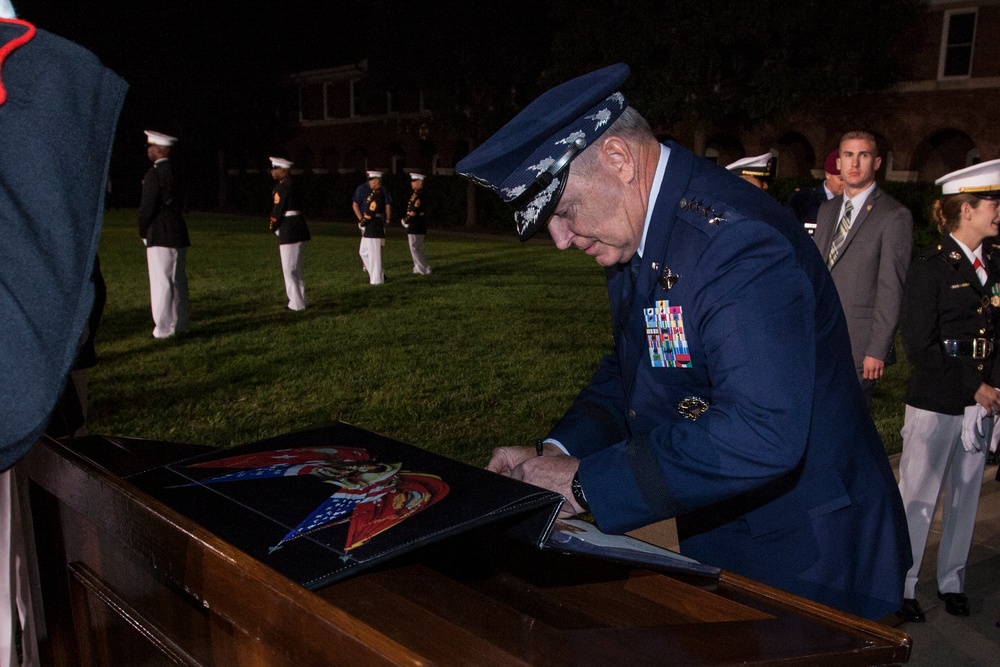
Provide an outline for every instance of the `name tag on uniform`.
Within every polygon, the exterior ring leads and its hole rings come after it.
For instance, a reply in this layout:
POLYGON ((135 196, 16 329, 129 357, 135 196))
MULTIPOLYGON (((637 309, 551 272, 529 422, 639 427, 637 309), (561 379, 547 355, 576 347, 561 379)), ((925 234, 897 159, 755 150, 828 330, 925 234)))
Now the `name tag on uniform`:
POLYGON ((646 337, 651 366, 655 368, 691 368, 692 364, 684 329, 682 310, 681 306, 671 307, 668 300, 656 301, 654 307, 645 309, 646 337))

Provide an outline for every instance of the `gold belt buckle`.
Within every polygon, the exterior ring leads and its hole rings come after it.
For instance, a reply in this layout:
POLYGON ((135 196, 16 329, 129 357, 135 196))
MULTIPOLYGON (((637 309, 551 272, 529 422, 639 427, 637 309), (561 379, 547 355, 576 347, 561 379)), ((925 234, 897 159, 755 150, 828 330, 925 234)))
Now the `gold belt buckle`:
POLYGON ((983 338, 975 338, 972 340, 973 346, 973 353, 972 355, 973 359, 979 360, 987 358, 990 352, 989 347, 990 340, 983 338))

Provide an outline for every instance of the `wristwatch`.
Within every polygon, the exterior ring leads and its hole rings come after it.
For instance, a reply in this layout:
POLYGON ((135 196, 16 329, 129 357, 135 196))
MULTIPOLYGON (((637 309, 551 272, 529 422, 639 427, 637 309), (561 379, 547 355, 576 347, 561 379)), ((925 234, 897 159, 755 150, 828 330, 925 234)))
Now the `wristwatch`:
POLYGON ((585 511, 589 511, 590 509, 585 497, 579 478, 579 473, 577 472, 574 476, 571 485, 571 491, 574 498, 578 505, 585 511))

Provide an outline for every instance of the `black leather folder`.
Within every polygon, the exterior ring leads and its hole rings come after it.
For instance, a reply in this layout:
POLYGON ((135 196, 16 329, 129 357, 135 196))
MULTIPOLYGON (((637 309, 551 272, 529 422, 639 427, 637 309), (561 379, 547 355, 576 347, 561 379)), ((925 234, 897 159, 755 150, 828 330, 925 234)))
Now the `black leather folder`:
POLYGON ((345 423, 339 422, 230 448, 213 451, 132 475, 127 479, 146 492, 282 574, 313 591, 414 550, 484 525, 541 547, 711 576, 719 570, 625 537, 604 536, 588 524, 557 524, 562 495, 454 460, 345 423), (613 545, 595 543, 587 534, 614 541, 613 545), (632 543, 643 548, 629 551, 632 543))

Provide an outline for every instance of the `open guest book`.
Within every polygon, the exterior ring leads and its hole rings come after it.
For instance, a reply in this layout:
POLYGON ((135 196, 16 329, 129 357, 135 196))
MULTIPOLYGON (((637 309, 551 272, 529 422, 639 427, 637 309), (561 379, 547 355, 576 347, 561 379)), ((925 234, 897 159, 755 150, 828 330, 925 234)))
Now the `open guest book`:
POLYGON ((486 524, 543 548, 717 578, 719 569, 629 537, 605 535, 585 521, 558 521, 563 496, 340 422, 204 454, 133 475, 128 479, 146 492, 287 577, 314 590, 402 554, 486 524))

